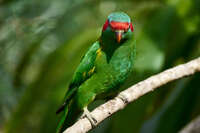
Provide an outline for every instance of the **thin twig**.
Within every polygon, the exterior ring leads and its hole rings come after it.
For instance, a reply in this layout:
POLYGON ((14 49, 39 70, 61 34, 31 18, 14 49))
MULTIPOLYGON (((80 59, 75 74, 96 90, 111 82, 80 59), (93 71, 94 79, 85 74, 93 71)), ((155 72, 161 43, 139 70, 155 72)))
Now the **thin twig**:
MULTIPOLYGON (((124 108, 128 103, 132 102, 147 93, 152 91, 157 88, 167 83, 183 77, 188 76, 200 71, 200 57, 198 58, 193 60, 185 64, 180 65, 164 71, 156 75, 152 76, 145 80, 138 83, 127 89, 123 91, 117 96, 113 99, 98 107, 91 112, 92 116, 97 120, 97 124, 98 124, 108 117, 112 115, 114 113, 124 108), (120 98, 123 97, 124 99, 120 98)), ((84 118, 79 120, 73 125, 64 131, 64 133, 85 133, 92 129, 93 127, 92 128, 90 121, 86 118, 84 118)))

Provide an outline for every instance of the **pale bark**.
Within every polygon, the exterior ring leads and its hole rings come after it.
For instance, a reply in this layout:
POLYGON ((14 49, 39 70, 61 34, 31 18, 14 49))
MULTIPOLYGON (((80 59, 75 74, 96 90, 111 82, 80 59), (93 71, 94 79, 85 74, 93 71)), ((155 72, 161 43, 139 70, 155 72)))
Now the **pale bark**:
POLYGON ((200 116, 197 117, 197 118, 193 120, 187 125, 186 124, 186 128, 185 126, 179 133, 200 133, 200 116))

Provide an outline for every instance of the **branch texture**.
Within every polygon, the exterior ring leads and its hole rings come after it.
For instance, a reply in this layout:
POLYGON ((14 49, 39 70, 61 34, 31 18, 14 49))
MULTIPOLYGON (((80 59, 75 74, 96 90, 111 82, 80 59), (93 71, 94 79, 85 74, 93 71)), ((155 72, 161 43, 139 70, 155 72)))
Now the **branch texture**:
MULTIPOLYGON (((98 107, 91 112, 92 116, 97 120, 97 124, 98 124, 108 117, 112 115, 114 113, 124 108, 128 103, 132 102, 137 99, 141 96, 147 93, 152 91, 157 88, 167 83, 183 77, 188 76, 200 71, 200 57, 198 58, 193 60, 185 64, 180 65, 164 71, 156 75, 152 76, 145 80, 138 83, 127 89, 123 91, 117 96, 113 99, 110 100, 104 104, 98 107)), ((73 125, 64 131, 64 133, 85 133, 92 129, 93 128, 90 122, 87 118, 84 118, 79 120, 73 125)))

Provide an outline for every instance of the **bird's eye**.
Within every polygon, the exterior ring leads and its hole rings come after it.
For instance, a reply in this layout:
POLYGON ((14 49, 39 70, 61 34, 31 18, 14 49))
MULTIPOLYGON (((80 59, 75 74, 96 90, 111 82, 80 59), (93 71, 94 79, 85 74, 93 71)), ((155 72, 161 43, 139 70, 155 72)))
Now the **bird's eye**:
POLYGON ((127 29, 125 29, 124 32, 125 33, 129 30, 127 29))

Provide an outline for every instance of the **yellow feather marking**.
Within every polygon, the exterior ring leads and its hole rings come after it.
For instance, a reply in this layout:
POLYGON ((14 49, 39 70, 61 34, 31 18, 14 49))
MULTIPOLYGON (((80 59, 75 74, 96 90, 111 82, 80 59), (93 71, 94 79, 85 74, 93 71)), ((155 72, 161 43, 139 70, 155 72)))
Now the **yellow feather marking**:
POLYGON ((86 77, 86 72, 83 72, 83 77, 86 77))
POLYGON ((100 48, 95 52, 97 53, 97 57, 101 56, 102 52, 101 54, 101 48, 100 48))
POLYGON ((90 68, 90 72, 89 70, 88 75, 90 75, 94 72, 95 68, 94 66, 91 70, 90 68))

